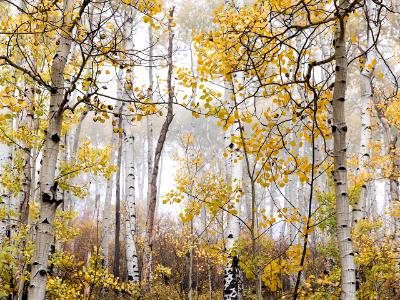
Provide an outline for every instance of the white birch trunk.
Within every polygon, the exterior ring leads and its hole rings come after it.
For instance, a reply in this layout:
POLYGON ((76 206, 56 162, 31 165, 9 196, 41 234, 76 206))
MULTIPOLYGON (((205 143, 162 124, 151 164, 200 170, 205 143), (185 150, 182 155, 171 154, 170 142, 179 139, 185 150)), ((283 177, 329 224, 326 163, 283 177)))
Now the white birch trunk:
MULTIPOLYGON (((235 300, 241 298, 241 280, 238 257, 236 255, 232 255, 231 253, 239 237, 240 231, 240 219, 235 215, 228 214, 228 221, 226 233, 227 242, 226 243, 226 250, 229 258, 229 262, 224 271, 224 300, 235 300)), ((232 171, 232 190, 235 194, 236 198, 231 200, 233 203, 233 209, 239 214, 240 210, 241 200, 242 166, 241 160, 233 164, 232 171)))
POLYGON ((125 215, 126 237, 125 235, 127 267, 128 280, 136 282, 139 281, 139 275, 138 260, 135 240, 136 234, 136 224, 135 191, 135 176, 134 153, 134 137, 132 129, 129 123, 125 120, 124 124, 125 140, 125 173, 126 183, 125 187, 126 211, 125 215))
MULTIPOLYGON (((150 114, 146 119, 146 128, 147 132, 146 136, 147 140, 147 200, 147 206, 149 202, 150 197, 151 185, 151 177, 153 165, 153 128, 152 117, 150 114)), ((151 26, 149 26, 149 68, 148 72, 149 80, 149 98, 151 103, 153 99, 153 70, 154 66, 153 65, 153 56, 154 58, 153 49, 153 43, 154 45, 153 36, 153 31, 151 26)))
MULTIPOLYGON (((112 206, 111 202, 113 193, 114 181, 114 174, 111 174, 107 181, 106 191, 104 203, 103 214, 103 234, 101 246, 102 251, 103 263, 102 262, 103 267, 109 266, 109 244, 111 240, 112 236, 112 229, 111 231, 112 223, 112 211, 111 213, 112 206)), ((111 139, 112 152, 111 150, 110 164, 115 165, 116 161, 116 153, 118 146, 118 134, 113 132, 111 139)), ((120 102, 115 108, 114 113, 120 110, 120 102)), ((117 122, 117 117, 113 117, 114 122, 117 122)))
MULTIPOLYGON (((10 217, 9 219, 11 204, 11 200, 10 193, 7 188, 3 186, 0 181, 0 191, 1 195, 0 204, 0 210, 4 210, 7 213, 8 217, 7 216, 3 219, 0 220, 0 244, 10 237, 10 217)), ((0 143, 0 174, 3 174, 7 165, 11 166, 12 160, 12 147, 6 143, 0 143)), ((3 109, 1 114, 8 114, 8 109, 3 109)), ((9 121, 12 122, 12 120, 9 121)))
MULTIPOLYGON (((125 222, 126 231, 125 232, 126 253, 128 280, 136 282, 139 281, 139 272, 136 245, 135 241, 136 235, 135 180, 134 147, 134 137, 132 127, 129 120, 124 119, 122 125, 124 132, 125 171, 124 174, 125 181, 124 181, 126 205, 125 222)), ((125 32, 125 48, 128 53, 133 51, 134 47, 133 39, 134 29, 134 12, 131 8, 124 16, 125 32)), ((119 85, 119 88, 124 90, 119 92, 123 99, 128 99, 132 91, 132 86, 134 81, 132 61, 128 60, 126 64, 130 66, 127 71, 124 78, 121 79, 125 80, 125 85, 119 85)), ((122 105, 122 112, 128 116, 129 112, 124 102, 122 105)))
MULTIPOLYGON (((360 97, 361 115, 361 127, 360 150, 360 166, 359 168, 360 172, 368 172, 367 164, 369 160, 370 156, 369 143, 371 139, 371 109, 373 93, 372 88, 372 77, 374 69, 374 60, 376 60, 374 49, 370 49, 367 53, 364 66, 360 73, 361 77, 360 86, 361 93, 360 97)), ((360 197, 353 207, 353 226, 360 220, 366 218, 366 208, 368 196, 374 182, 368 181, 363 183, 361 190, 360 197)), ((372 34, 368 30, 367 45, 367 49, 373 46, 375 34, 376 35, 374 23, 375 14, 376 7, 371 1, 367 1, 367 19, 371 22, 368 22, 367 26, 372 28, 372 34)))
MULTIPOLYGON (((23 224, 28 224, 29 208, 29 204, 31 188, 32 181, 31 164, 31 150, 28 146, 28 144, 21 140, 22 151, 23 151, 22 157, 23 163, 23 167, 22 188, 17 200, 17 204, 19 209, 19 221, 23 224)), ((29 90, 25 95, 20 95, 28 100, 26 101, 31 104, 27 109, 22 115, 22 120, 20 128, 26 128, 27 132, 31 132, 33 126, 33 122, 34 116, 32 109, 33 109, 33 97, 32 88, 30 89, 23 86, 21 90, 29 90)))
MULTIPOLYGON (((64 0, 63 3, 65 20, 65 24, 73 24, 66 27, 64 32, 60 36, 59 44, 51 68, 51 81, 54 86, 50 98, 50 107, 46 140, 44 145, 42 165, 40 176, 40 214, 37 226, 37 232, 35 245, 35 249, 32 261, 31 275, 30 284, 28 290, 28 298, 31 300, 44 300, 45 294, 48 270, 48 260, 50 249, 54 239, 54 234, 53 227, 56 209, 60 202, 56 197, 57 189, 57 182, 55 182, 55 176, 61 131, 62 119, 62 105, 65 93, 64 86, 64 71, 71 48, 71 41, 68 36, 73 30, 75 24, 71 20, 73 5, 73 1, 69 0, 64 0)), ((85 1, 82 3, 83 7, 88 5, 90 1, 85 1)))
MULTIPOLYGON (((238 160, 240 157, 240 150, 236 149, 232 141, 232 136, 240 134, 239 122, 235 122, 227 131, 228 136, 225 137, 225 141, 228 145, 227 151, 231 152, 228 156, 226 164, 228 173, 231 171, 231 178, 229 178, 233 192, 236 198, 234 199, 230 199, 233 209, 237 215, 228 214, 227 219, 226 240, 226 250, 228 257, 228 264, 225 268, 224 273, 224 288, 223 292, 224 300, 232 300, 241 299, 242 285, 239 264, 239 260, 237 256, 231 254, 235 244, 239 237, 240 231, 240 221, 237 216, 241 209, 241 202, 242 186, 241 188, 243 172, 242 160, 238 160)), ((235 106, 235 96, 232 92, 234 83, 230 83, 226 81, 225 84, 225 101, 233 107, 235 106)))
POLYGON ((334 55, 336 63, 336 67, 333 100, 333 117, 332 132, 334 139, 334 174, 336 201, 337 234, 339 246, 341 273, 341 300, 356 300, 356 284, 353 245, 351 234, 349 210, 349 200, 347 186, 347 166, 346 161, 347 143, 346 136, 347 128, 345 116, 345 99, 347 75, 346 38, 346 21, 342 19, 343 10, 348 2, 341 0, 339 6, 338 10, 341 20, 338 20, 335 31, 335 39, 334 43, 335 49, 334 55))

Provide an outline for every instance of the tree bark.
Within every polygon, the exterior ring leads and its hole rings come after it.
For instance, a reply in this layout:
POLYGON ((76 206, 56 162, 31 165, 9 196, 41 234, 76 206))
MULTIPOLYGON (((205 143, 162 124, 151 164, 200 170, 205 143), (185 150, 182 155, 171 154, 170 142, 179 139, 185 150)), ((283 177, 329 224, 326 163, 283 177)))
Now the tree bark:
MULTIPOLYGON (((153 165, 153 128, 152 117, 150 114, 146 119, 146 125, 147 133, 146 137, 147 139, 147 183, 148 181, 147 190, 147 207, 150 201, 151 185, 151 177, 153 165)), ((151 103, 153 99, 153 67, 154 69, 153 62, 154 57, 153 50, 153 43, 154 45, 153 36, 153 31, 151 25, 149 27, 149 74, 148 72, 149 80, 149 98, 151 103)))
POLYGON ((125 241, 126 245, 127 270, 128 276, 128 280, 136 282, 139 281, 139 274, 137 253, 135 240, 136 234, 136 224, 135 191, 135 169, 133 153, 134 155, 134 136, 130 124, 125 120, 124 132, 125 134, 125 166, 126 184, 125 188, 126 200, 126 213, 125 217, 126 233, 125 241))
MULTIPOLYGON (((373 93, 372 84, 372 77, 374 70, 374 60, 376 60, 374 50, 369 48, 373 47, 376 26, 373 25, 375 16, 376 7, 369 1, 367 1, 367 28, 371 26, 372 34, 368 29, 367 45, 367 49, 370 49, 364 57, 364 64, 361 65, 360 72, 361 78, 360 85, 361 95, 360 99, 361 109, 361 127, 360 150, 360 163, 359 172, 368 172, 368 167, 366 166, 370 157, 369 143, 371 138, 371 109, 373 93)), ((367 179, 367 181, 362 183, 360 198, 354 204, 352 212, 353 226, 360 220, 366 218, 366 208, 368 196, 374 182, 367 179)))
MULTIPOLYGON (((51 66, 51 81, 53 85, 50 98, 50 105, 47 134, 43 152, 43 157, 40 175, 40 214, 38 222, 36 226, 37 230, 34 255, 32 261, 31 275, 30 284, 28 290, 28 298, 31 300, 41 300, 45 298, 45 293, 48 270, 48 259, 50 250, 54 237, 53 227, 56 209, 60 203, 56 196, 58 183, 55 180, 55 174, 60 141, 63 110, 62 106, 65 94, 64 85, 64 71, 71 48, 71 41, 69 37, 77 23, 71 19, 73 8, 73 1, 69 0, 64 0, 63 3, 65 20, 63 24, 68 24, 61 34, 58 47, 51 66)), ((79 18, 91 0, 84 0, 81 6, 79 18)))
MULTIPOLYGON (((226 247, 229 262, 224 271, 224 288, 223 292, 224 296, 224 300, 234 300, 241 299, 241 288, 242 284, 239 263, 239 259, 237 255, 232 255, 231 252, 233 249, 236 241, 238 240, 240 232, 240 220, 234 215, 229 214, 228 217, 228 221, 226 233, 227 238, 226 247)), ((232 190, 237 198, 238 199, 231 199, 233 202, 233 208, 238 214, 240 210, 240 206, 242 174, 242 167, 239 161, 233 164, 232 173, 232 190)))
POLYGON ((162 126, 155 150, 154 163, 151 176, 150 199, 149 199, 146 224, 146 239, 144 252, 143 265, 142 279, 147 282, 147 287, 151 289, 152 273, 152 257, 153 235, 153 231, 155 215, 155 211, 157 200, 157 181, 160 159, 167 135, 169 127, 173 119, 173 106, 174 92, 172 84, 173 62, 172 55, 173 57, 173 38, 174 38, 172 22, 174 13, 174 7, 170 9, 168 30, 169 34, 168 43, 168 75, 167 79, 168 99, 168 109, 166 118, 162 126))
MULTIPOLYGON (((0 220, 0 242, 1 244, 10 237, 10 219, 9 214, 10 216, 11 200, 10 193, 7 188, 0 183, 0 188, 1 198, 0 209, 5 211, 8 216, 0 220)), ((11 166, 12 160, 12 147, 4 140, 0 145, 0 171, 2 175, 8 165, 11 166)), ((7 114, 9 109, 2 109, 1 113, 7 114)), ((10 124, 12 121, 10 118, 10 124)))
POLYGON ((339 16, 335 31, 335 38, 334 42, 335 50, 334 55, 336 63, 336 69, 333 98, 333 117, 332 132, 334 140, 334 175, 336 202, 337 236, 338 237, 341 271, 341 300, 356 300, 356 289, 355 268, 353 246, 351 235, 349 212, 349 200, 347 188, 347 172, 346 159, 347 143, 346 136, 347 128, 345 116, 345 100, 347 73, 346 40, 346 24, 345 17, 343 12, 347 4, 345 0, 341 0, 339 5, 338 12, 339 16))
MULTIPOLYGON (((115 219, 115 237, 114 260, 113 273, 115 277, 120 277, 120 223, 121 225, 120 219, 121 189, 121 179, 122 157, 122 134, 119 130, 118 141, 117 167, 116 178, 116 196, 115 219)), ((118 129, 122 128, 122 105, 119 112, 118 129)))
MULTIPOLYGON (((239 259, 237 255, 233 255, 231 254, 240 233, 240 221, 236 215, 228 214, 227 218, 226 239, 227 239, 225 248, 228 258, 228 264, 224 270, 224 284, 223 295, 225 300, 234 300, 241 299, 242 285, 241 271, 239 265, 239 259)), ((240 149, 235 149, 235 145, 233 144, 232 137, 240 135, 240 126, 239 121, 237 121, 229 128, 228 128, 225 142, 230 153, 226 162, 228 182, 231 184, 233 194, 235 198, 230 199, 234 211, 238 214, 241 207, 243 170, 241 157, 240 149)), ((224 97, 226 102, 233 108, 236 106, 235 95, 233 92, 234 88, 234 82, 225 81, 225 93, 224 97)))
MULTIPOLYGON (((103 259, 102 263, 103 267, 109 267, 109 244, 112 237, 112 233, 111 226, 112 228, 111 211, 112 207, 111 202, 113 193, 114 181, 114 176, 112 173, 107 180, 106 193, 104 202, 103 217, 103 234, 101 246, 103 259)), ((116 156, 115 154, 118 149, 118 143, 119 135, 113 132, 111 139, 111 146, 112 148, 110 160, 110 164, 115 164, 116 160, 116 156)), ((114 114, 117 114, 120 110, 122 103, 118 102, 114 110, 114 114)), ((118 118, 113 116, 113 123, 118 124, 118 118)))

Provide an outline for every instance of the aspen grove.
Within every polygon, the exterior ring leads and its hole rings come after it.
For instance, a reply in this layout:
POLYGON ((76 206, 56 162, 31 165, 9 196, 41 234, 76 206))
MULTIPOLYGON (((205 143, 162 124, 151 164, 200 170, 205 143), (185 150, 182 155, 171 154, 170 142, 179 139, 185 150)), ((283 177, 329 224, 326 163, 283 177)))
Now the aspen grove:
POLYGON ((164 300, 269 300, 278 299, 343 300, 400 299, 400 0, 0 0, 0 300, 106 300, 111 299, 164 300))

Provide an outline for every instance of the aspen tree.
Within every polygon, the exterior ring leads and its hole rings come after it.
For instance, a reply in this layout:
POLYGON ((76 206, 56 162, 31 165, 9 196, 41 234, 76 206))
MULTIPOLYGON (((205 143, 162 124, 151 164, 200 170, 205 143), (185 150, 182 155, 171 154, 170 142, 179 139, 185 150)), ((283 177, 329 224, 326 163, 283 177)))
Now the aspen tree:
MULTIPOLYGON (((127 267, 128 280, 136 282, 139 281, 139 270, 136 246, 136 226, 135 179, 134 146, 134 135, 132 125, 128 119, 124 118, 122 122, 122 128, 124 132, 125 169, 125 201, 126 205, 125 220, 125 240, 127 267)), ((131 8, 124 15, 125 33, 126 37, 125 48, 128 53, 134 50, 133 34, 135 33, 134 22, 135 14, 131 8)), ((125 85, 121 85, 120 88, 123 88, 122 95, 122 99, 128 99, 132 91, 132 87, 134 82, 133 69, 134 66, 132 61, 126 61, 125 81, 125 85)), ((128 112, 125 102, 122 105, 122 110, 126 116, 128 112)))
MULTIPOLYGON (((366 52, 363 56, 364 62, 360 62, 360 72, 361 78, 360 85, 361 125, 360 152, 360 172, 366 172, 368 175, 368 168, 366 165, 370 158, 370 150, 369 143, 371 139, 371 111, 373 100, 373 95, 372 78, 376 62, 376 57, 374 47, 377 31, 376 21, 377 15, 377 6, 371 1, 366 1, 367 40, 365 52, 366 52)), ((367 200, 373 190, 374 181, 373 183, 368 177, 361 187, 360 199, 353 205, 352 216, 353 226, 360 220, 366 218, 366 210, 367 200)))
MULTIPOLYGON (((146 119, 146 128, 147 150, 147 198, 146 200, 148 205, 150 200, 151 184, 151 175, 153 167, 153 153, 154 149, 153 142, 153 122, 152 117, 150 114, 146 119)), ((148 33, 149 37, 149 66, 148 70, 149 90, 149 97, 151 103, 153 99, 154 87, 154 77, 153 73, 154 65, 154 45, 153 30, 151 25, 149 25, 148 33)))
POLYGON ((333 99, 332 105, 333 109, 332 132, 334 140, 334 174, 336 201, 337 234, 341 267, 341 300, 348 300, 356 299, 356 285, 354 255, 353 244, 351 234, 351 223, 349 211, 348 180, 347 163, 347 141, 346 137, 347 127, 344 107, 346 98, 347 76, 348 65, 346 54, 346 23, 348 3, 346 0, 340 0, 338 10, 338 18, 335 30, 334 49, 334 55, 336 66, 333 99))
POLYGON ((59 44, 51 66, 51 80, 53 84, 50 100, 50 109, 46 141, 44 146, 42 163, 40 175, 40 215, 37 227, 37 231, 34 256, 32 261, 31 276, 28 292, 28 298, 34 300, 41 300, 45 298, 45 293, 48 270, 48 259, 54 235, 53 226, 56 209, 60 202, 55 198, 58 184, 54 181, 55 177, 57 158, 58 155, 62 121, 63 116, 62 111, 65 94, 64 84, 64 71, 71 48, 71 43, 70 36, 85 9, 89 5, 90 0, 83 1, 77 18, 72 19, 73 6, 74 2, 71 0, 63 0, 63 11, 66 27, 59 37, 59 44))

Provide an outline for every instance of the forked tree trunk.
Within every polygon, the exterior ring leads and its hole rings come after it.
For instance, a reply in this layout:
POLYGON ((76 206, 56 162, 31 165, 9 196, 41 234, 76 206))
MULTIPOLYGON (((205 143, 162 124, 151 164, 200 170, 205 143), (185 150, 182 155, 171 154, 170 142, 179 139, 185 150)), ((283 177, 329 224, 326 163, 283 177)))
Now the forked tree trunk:
POLYGON ((345 0, 341 0, 339 7, 339 18, 336 24, 334 45, 335 47, 334 57, 336 62, 336 73, 334 85, 333 102, 333 117, 332 132, 334 140, 334 175, 336 203, 337 235, 339 246, 341 273, 341 300, 356 300, 356 284, 353 245, 351 234, 349 211, 349 200, 347 186, 347 166, 346 162, 347 156, 347 143, 346 136, 347 128, 345 116, 345 99, 347 75, 346 38, 346 22, 343 15, 343 11, 347 3, 345 0))
POLYGON ((167 115, 160 132, 156 147, 152 172, 151 176, 150 197, 148 207, 146 225, 146 238, 144 250, 143 265, 142 279, 147 282, 147 288, 151 288, 152 274, 152 257, 153 235, 153 231, 155 215, 155 211, 157 200, 157 181, 160 159, 167 135, 169 127, 173 119, 173 106, 174 92, 172 84, 173 65, 173 61, 172 57, 173 53, 173 40, 174 36, 172 27, 174 8, 171 8, 169 14, 169 19, 168 30, 169 34, 168 43, 168 75, 167 79, 168 99, 168 106, 167 115))
MULTIPOLYGON (((55 176, 61 131, 63 112, 62 104, 64 99, 64 71, 71 48, 71 41, 69 37, 73 30, 77 22, 72 22, 71 18, 72 14, 74 1, 70 0, 64 0, 63 3, 65 20, 63 24, 68 24, 61 33, 59 43, 51 67, 51 81, 54 87, 51 92, 47 133, 43 153, 42 165, 40 175, 40 214, 38 222, 36 226, 37 230, 34 254, 32 260, 30 284, 28 290, 28 299, 33 300, 44 300, 45 294, 48 270, 48 260, 50 249, 54 239, 54 230, 53 225, 57 207, 60 203, 56 197, 58 184, 55 180, 55 176)), ((81 6, 80 13, 82 13, 90 1, 84 0, 81 6)))

